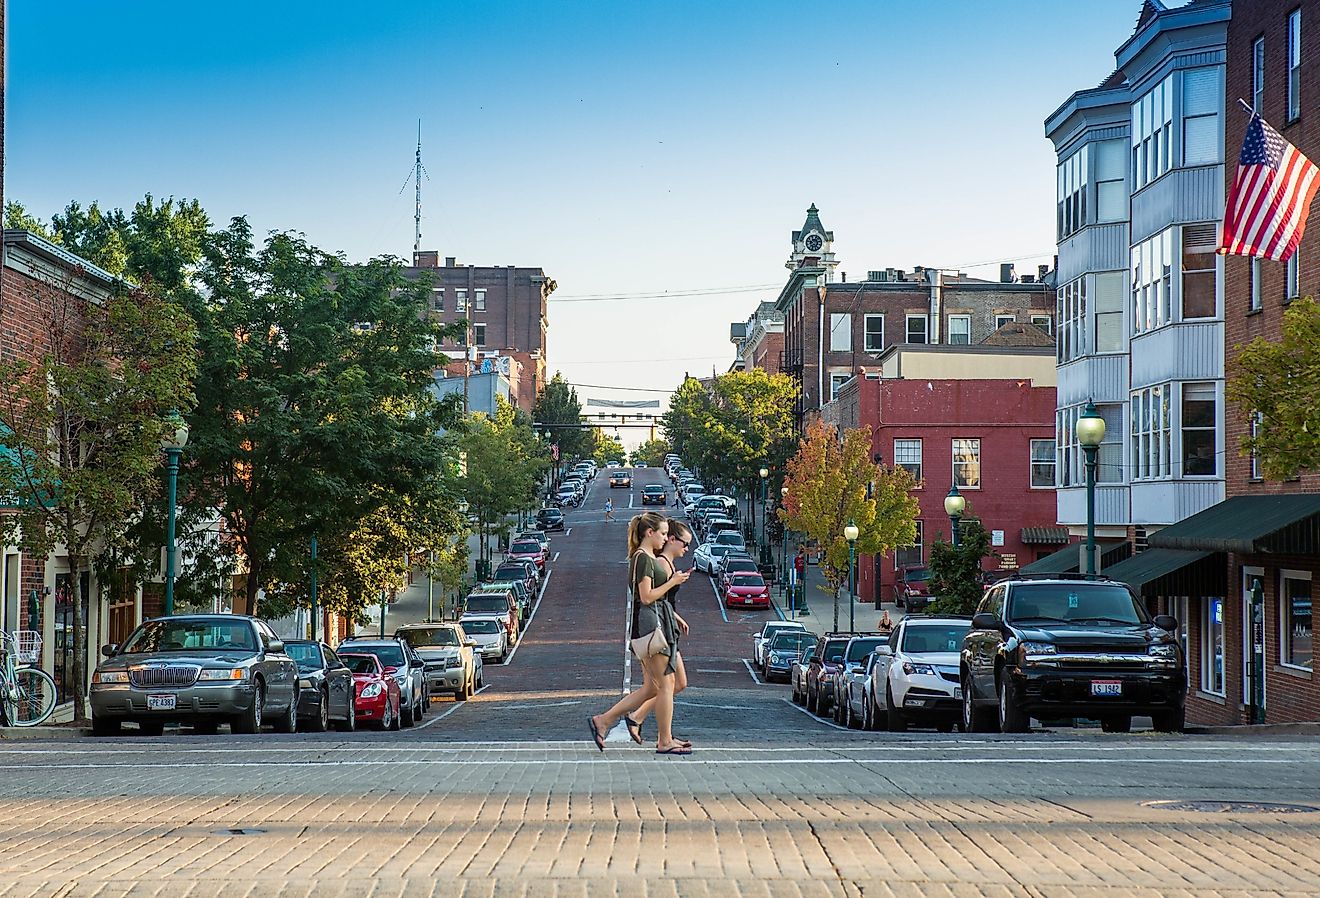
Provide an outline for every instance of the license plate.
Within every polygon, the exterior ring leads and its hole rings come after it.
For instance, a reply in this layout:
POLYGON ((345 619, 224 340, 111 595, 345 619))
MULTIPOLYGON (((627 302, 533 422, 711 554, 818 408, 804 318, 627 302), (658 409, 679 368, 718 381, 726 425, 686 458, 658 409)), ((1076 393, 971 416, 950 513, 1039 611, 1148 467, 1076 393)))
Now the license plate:
POLYGON ((1122 696, 1122 685, 1121 681, 1107 681, 1093 680, 1091 683, 1091 694, 1094 696, 1122 696))
POLYGON ((750 598, 746 598, 745 600, 744 598, 744 604, 751 605, 755 604, 755 600, 750 598))
POLYGON ((159 695, 147 695, 147 709, 150 711, 171 711, 176 709, 176 696, 173 694, 163 694, 159 695))
POLYGON ((963 696, 962 693, 962 689, 960 686, 954 688, 954 699, 961 700, 963 696))

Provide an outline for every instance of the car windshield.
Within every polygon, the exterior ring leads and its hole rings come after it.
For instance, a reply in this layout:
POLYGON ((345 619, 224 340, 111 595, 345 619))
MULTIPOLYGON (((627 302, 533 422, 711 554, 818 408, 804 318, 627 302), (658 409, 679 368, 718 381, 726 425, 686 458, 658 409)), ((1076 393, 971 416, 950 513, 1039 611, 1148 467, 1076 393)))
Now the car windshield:
POLYGON ((526 569, 519 565, 501 565, 495 572, 496 576, 502 578, 516 578, 521 579, 526 576, 526 569))
POLYGON ((881 638, 869 638, 865 639, 857 639, 852 641, 847 648, 846 660, 850 662, 858 662, 874 651, 877 646, 886 642, 888 640, 881 638))
POLYGON ((465 632, 469 634, 495 634, 500 632, 501 626, 499 621, 492 619, 466 619, 461 622, 465 632))
POLYGON ((713 557, 722 557, 726 556, 733 551, 734 547, 730 545, 724 545, 714 545, 710 547, 710 552, 713 557))
POLYGON ((183 651, 240 650, 252 652, 257 650, 256 635, 251 625, 244 620, 213 620, 166 619, 146 622, 134 632, 118 651, 127 654, 183 651))
POLYGON ((911 654, 956 652, 960 650, 963 638, 969 629, 969 622, 959 624, 934 624, 910 625, 906 628, 903 638, 901 648, 903 652, 911 654))
POLYGON ((373 674, 379 672, 379 665, 377 660, 374 656, 368 655, 340 655, 341 660, 346 664, 352 673, 357 674, 373 674))
POLYGON ((511 552, 516 553, 539 553, 541 549, 540 543, 535 541, 528 541, 524 542, 514 542, 511 547, 511 552))
POLYGON ((386 645, 352 645, 344 647, 350 651, 359 654, 369 654, 375 656, 383 667, 394 667, 398 668, 405 666, 403 651, 398 645, 388 644, 386 645))
POLYGON ((726 564, 726 571, 733 572, 753 571, 757 570, 755 562, 747 559, 730 559, 726 564))
POLYGON ((763 578, 758 575, 742 575, 738 576, 734 576, 731 580, 732 585, 736 587, 750 587, 763 588, 765 585, 763 578))
POLYGON ((647 486, 643 488, 643 492, 649 493, 656 494, 663 492, 663 488, 658 486, 647 486))
POLYGON ((827 663, 837 663, 842 661, 847 644, 846 640, 829 641, 825 646, 824 659, 827 663))
POLYGON ((508 600, 503 596, 492 595, 488 596, 472 595, 467 598, 466 605, 466 611, 473 612, 505 614, 508 610, 508 600))
POLYGON ((741 545, 743 542, 741 535, 735 531, 720 531, 716 536, 716 540, 717 544, 737 545, 741 545))
POLYGON ((321 669, 323 665, 323 659, 318 646, 314 643, 298 642, 285 642, 285 651, 297 664, 300 670, 314 670, 321 669))
POLYGON ((916 582, 924 582, 930 580, 930 571, 924 567, 919 569, 913 569, 909 570, 904 573, 904 580, 909 583, 916 582))
POLYGON ((1139 625, 1148 622, 1146 611, 1125 587, 1111 583, 1070 582, 1066 583, 1042 583, 1018 585, 1012 590, 1006 619, 1024 624, 1034 621, 1049 623, 1110 623, 1124 625, 1139 625))
POLYGON ((435 627, 433 628, 421 628, 401 630, 397 635, 415 648, 437 646, 458 646, 458 639, 454 630, 450 627, 435 627))
POLYGON ((795 632, 780 632, 775 635, 770 646, 772 650, 790 650, 797 651, 815 642, 815 637, 809 633, 795 632))

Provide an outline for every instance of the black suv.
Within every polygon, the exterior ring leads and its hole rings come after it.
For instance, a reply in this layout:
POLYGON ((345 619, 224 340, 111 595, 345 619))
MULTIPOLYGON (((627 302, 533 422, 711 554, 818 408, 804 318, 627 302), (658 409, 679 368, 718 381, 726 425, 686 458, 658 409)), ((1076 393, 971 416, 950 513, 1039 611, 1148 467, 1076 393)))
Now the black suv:
POLYGON ((1099 719, 1105 732, 1128 732, 1133 715, 1150 715, 1157 731, 1182 731, 1187 683, 1176 619, 1168 615, 1150 616, 1140 599, 1123 584, 1101 577, 1051 578, 1014 577, 990 587, 978 607, 961 649, 962 716, 965 731, 993 731, 997 710, 998 728, 1003 732, 1026 732, 1031 718, 1044 719, 1075 717, 1099 719))
POLYGON ((565 521, 563 511, 558 508, 547 507, 538 510, 536 517, 536 526, 538 530, 547 531, 565 531, 565 521))

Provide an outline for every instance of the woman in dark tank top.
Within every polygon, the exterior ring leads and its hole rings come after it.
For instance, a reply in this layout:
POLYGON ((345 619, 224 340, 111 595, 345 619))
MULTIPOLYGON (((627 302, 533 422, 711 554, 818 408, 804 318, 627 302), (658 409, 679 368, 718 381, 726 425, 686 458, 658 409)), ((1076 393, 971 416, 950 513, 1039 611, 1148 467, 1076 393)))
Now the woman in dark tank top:
MULTIPOLYGON (((659 604, 665 607, 661 610, 662 622, 672 650, 668 670, 672 671, 674 678, 672 694, 676 696, 687 687, 688 681, 682 656, 678 649, 679 639, 688 633, 688 625, 677 611, 677 595, 680 589, 676 586, 670 590, 659 604)), ((693 538, 691 530, 684 522, 671 518, 665 546, 655 561, 665 569, 666 578, 676 572, 675 562, 685 556, 693 538)), ((646 702, 634 712, 625 715, 624 721, 634 742, 642 744, 641 727, 653 709, 659 696, 646 702)), ((687 746, 691 745, 690 741, 675 736, 675 740, 687 746)))

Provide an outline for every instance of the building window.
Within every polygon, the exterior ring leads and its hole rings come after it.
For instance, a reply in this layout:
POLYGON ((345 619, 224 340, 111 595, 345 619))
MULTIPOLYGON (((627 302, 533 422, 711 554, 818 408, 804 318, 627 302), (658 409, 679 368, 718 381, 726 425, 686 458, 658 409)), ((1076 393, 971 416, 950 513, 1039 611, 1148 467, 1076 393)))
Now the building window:
POLYGON ((1299 254, 1295 251, 1286 262, 1286 281, 1284 303, 1288 303, 1300 295, 1299 280, 1299 254))
POLYGON ((1010 314, 1007 315, 997 314, 995 316, 995 331, 1006 325, 1015 323, 1016 319, 1014 315, 1010 314))
POLYGON ((1063 363, 1087 354, 1087 345, 1085 329, 1086 307, 1086 277, 1080 277, 1060 287, 1056 292, 1057 310, 1057 318, 1060 326, 1056 349, 1058 360, 1063 363))
POLYGON ((851 315, 847 313, 830 313, 830 351, 850 351, 852 347, 851 322, 851 315))
POLYGON ((830 373, 830 400, 832 401, 836 399, 841 388, 850 380, 852 375, 848 373, 830 373))
POLYGON ((864 316, 864 347, 866 352, 881 352, 884 347, 884 315, 869 314, 864 316))
POLYGON ((477 323, 473 325, 474 343, 477 347, 486 345, 486 325, 483 323, 477 323))
POLYGON ((1030 317, 1031 324, 1039 328, 1048 334, 1052 334, 1052 321, 1050 315, 1042 315, 1032 314, 1030 317))
POLYGON ((439 312, 443 312, 444 308, 444 288, 432 288, 430 292, 430 307, 431 311, 439 312))
POLYGON ((894 555, 896 571, 907 565, 920 565, 923 561, 924 526, 922 520, 918 519, 914 522, 916 529, 915 541, 911 546, 896 548, 894 555))
MULTIPOLYGON (((1253 448, 1249 454, 1250 470, 1250 479, 1255 480, 1262 480, 1259 452, 1253 448)), ((1253 441, 1258 438, 1263 420, 1262 414, 1258 412, 1253 412, 1249 419, 1249 426, 1250 436, 1253 441)))
POLYGON ((1105 272, 1094 275, 1095 334, 1094 338, 1095 352, 1100 353, 1122 352, 1124 347, 1123 310, 1126 289, 1123 272, 1105 272))
POLYGON ((1252 89, 1253 109, 1258 113, 1263 113, 1264 71, 1265 57, 1265 39, 1261 37, 1254 40, 1252 54, 1252 89))
POLYGON ((1216 389, 1213 383, 1188 383, 1182 385, 1182 404, 1181 411, 1183 476, 1212 476, 1217 474, 1216 427, 1216 389))
POLYGON ((1172 90, 1172 74, 1154 87, 1133 104, 1131 117, 1133 189, 1139 190, 1169 170, 1171 161, 1171 142, 1173 101, 1172 90))
POLYGON ((1280 662, 1287 666, 1313 670, 1312 603, 1312 589, 1311 574, 1303 571, 1283 570, 1281 574, 1280 603, 1281 640, 1280 645, 1280 662))
POLYGON ((1211 318, 1217 315, 1216 283, 1217 242, 1216 235, 1217 227, 1215 223, 1183 225, 1181 229, 1182 249, 1181 264, 1182 319, 1211 318))
POLYGON ((1053 488, 1055 484, 1056 451, 1055 442, 1048 439, 1040 440, 1032 439, 1030 443, 1030 475, 1032 488, 1053 488))
POLYGON ((461 313, 466 312, 467 308, 467 289, 455 289, 455 307, 457 311, 461 313))
POLYGON ((1069 236, 1085 224, 1088 169, 1088 148, 1085 144, 1081 149, 1074 153, 1057 167, 1057 231, 1060 240, 1069 236))
POLYGON ((1130 252, 1131 260, 1132 307, 1134 311, 1132 331, 1137 334, 1168 324, 1171 320, 1171 294, 1173 253, 1172 244, 1173 230, 1170 228, 1132 247, 1130 252))
POLYGON ((1126 220, 1128 216, 1126 181, 1126 147, 1124 139, 1096 143, 1096 221, 1101 222, 1113 222, 1126 220))
MULTIPOLYGON (((1056 450, 1057 482, 1060 487, 1085 485, 1084 455, 1076 436, 1076 425, 1084 407, 1079 405, 1059 410, 1056 420, 1056 450)), ((1097 483, 1120 483, 1124 481, 1122 458, 1123 430, 1123 406, 1116 404, 1097 404, 1097 412, 1106 422, 1105 437, 1096 454, 1097 469, 1096 478, 1097 483)))
POLYGON ((1171 473, 1171 384, 1163 384, 1136 391, 1131 395, 1131 424, 1130 429, 1133 480, 1168 478, 1171 473))
POLYGON ((911 473, 920 486, 922 479, 922 439, 894 439, 894 464, 911 473))
POLYGON ((979 489, 981 480, 980 463, 980 439, 952 439, 953 473, 953 481, 959 488, 979 489))
POLYGON ((1300 117, 1300 75, 1301 53, 1301 9, 1296 9, 1288 16, 1288 46, 1287 119, 1290 123, 1300 117))
POLYGON ((948 320, 948 345, 969 345, 971 341, 971 317, 967 315, 949 315, 948 320))
POLYGON ((910 344, 927 344, 927 319, 926 315, 908 314, 906 318, 906 342, 910 344))
POLYGON ((1224 675, 1225 649, 1224 642, 1224 603, 1222 598, 1208 597, 1202 600, 1201 639, 1201 691, 1221 696, 1225 694, 1224 675))
POLYGON ((1257 257, 1252 257, 1249 271, 1250 289, 1250 310, 1260 310, 1262 306, 1261 275, 1260 259, 1257 257))
POLYGON ((486 297, 487 291, 484 289, 476 289, 474 292, 474 306, 476 311, 484 311, 486 308, 486 297))
POLYGON ((1183 80, 1182 109, 1183 121, 1183 165, 1210 164, 1220 162, 1222 141, 1219 136, 1219 112, 1223 104, 1223 91, 1221 85, 1221 72, 1217 66, 1186 70, 1182 74, 1183 80))

